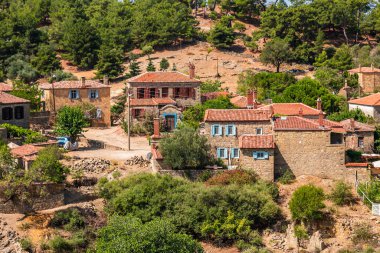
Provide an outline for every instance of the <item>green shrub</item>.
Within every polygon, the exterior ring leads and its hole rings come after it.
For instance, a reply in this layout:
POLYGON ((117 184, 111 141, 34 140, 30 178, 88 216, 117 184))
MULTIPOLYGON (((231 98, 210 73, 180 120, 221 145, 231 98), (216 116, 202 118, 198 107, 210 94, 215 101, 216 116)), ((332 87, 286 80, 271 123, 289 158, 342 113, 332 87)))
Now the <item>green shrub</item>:
POLYGON ((50 222, 49 225, 53 227, 62 227, 67 230, 77 230, 82 228, 85 226, 85 222, 84 218, 80 212, 79 213, 78 209, 72 208, 73 209, 68 209, 63 211, 59 211, 54 214, 54 216, 50 222))
POLYGON ((48 243, 50 249, 54 251, 53 252, 57 253, 61 253, 72 252, 73 248, 69 241, 60 236, 55 236, 55 237, 51 239, 48 243))
POLYGON ((346 151, 346 154, 351 162, 360 162, 362 161, 361 156, 362 156, 362 152, 350 149, 346 151))
POLYGON ((245 170, 229 170, 222 172, 211 177, 206 183, 209 185, 221 185, 240 184, 238 185, 247 184, 254 184, 257 180, 257 176, 254 172, 245 170))
POLYGON ((11 124, 5 123, 0 125, 0 127, 8 129, 7 130, 8 134, 12 137, 18 138, 18 137, 23 139, 23 143, 25 144, 30 143, 36 143, 43 142, 47 141, 47 138, 38 132, 13 125, 11 124))
POLYGON ((141 174, 120 180, 104 183, 99 187, 101 196, 107 200, 106 210, 109 215, 133 215, 145 222, 161 217, 170 219, 180 232, 193 235, 197 238, 207 239, 220 243, 226 243, 242 239, 250 241, 249 236, 240 234, 248 227, 253 230, 264 228, 276 221, 280 210, 274 200, 278 193, 273 185, 260 181, 254 183, 238 185, 234 184, 219 186, 206 186, 200 182, 196 183, 168 176, 160 176, 141 174), (236 224, 239 220, 243 228, 222 228, 222 225, 236 224), (233 216, 233 221, 228 220, 232 217, 227 215, 230 212, 233 216))
POLYGON ((371 225, 367 224, 359 224, 354 227, 352 239, 353 243, 357 244, 360 243, 368 243, 372 241, 375 234, 374 234, 372 230, 371 225))
POLYGON ((24 238, 19 241, 21 247, 24 251, 31 252, 33 251, 33 246, 31 240, 28 238, 24 238))
POLYGON ((325 198, 324 194, 322 189, 317 187, 313 185, 306 185, 298 188, 293 194, 291 199, 289 203, 289 207, 292 215, 293 220, 304 221, 308 221, 320 219, 322 217, 321 208, 322 210, 325 206, 323 202, 325 198))
POLYGON ((352 202, 354 197, 351 191, 351 187, 342 181, 338 181, 335 185, 334 190, 333 188, 332 192, 329 197, 334 203, 341 206, 352 202))
POLYGON ((204 171, 200 174, 198 175, 197 180, 201 182, 205 182, 211 178, 214 174, 211 170, 206 170, 204 171))
POLYGON ((303 225, 296 225, 294 228, 294 233, 295 237, 302 240, 303 239, 308 239, 309 237, 308 233, 306 229, 303 225))
POLYGON ((293 182, 294 182, 295 178, 296 178, 292 171, 290 169, 286 169, 282 175, 282 176, 278 178, 278 182, 282 183, 283 184, 289 184, 293 182))
POLYGON ((129 216, 124 217, 114 216, 110 220, 107 226, 101 229, 100 228, 98 239, 96 243, 96 252, 102 253, 105 252, 148 252, 152 253, 167 252, 175 252, 192 253, 196 252, 201 253, 203 252, 201 245, 195 241, 188 235, 177 233, 175 227, 169 221, 161 219, 156 219, 143 224, 141 220, 137 218, 129 216))

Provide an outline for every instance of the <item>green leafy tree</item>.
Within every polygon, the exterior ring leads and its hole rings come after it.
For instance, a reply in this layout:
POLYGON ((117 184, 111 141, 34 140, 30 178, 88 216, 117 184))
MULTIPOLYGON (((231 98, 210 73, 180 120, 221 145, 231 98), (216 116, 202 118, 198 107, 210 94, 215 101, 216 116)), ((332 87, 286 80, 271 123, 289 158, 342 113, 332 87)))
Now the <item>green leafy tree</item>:
POLYGON ((315 79, 319 81, 321 85, 327 88, 336 94, 337 94, 344 85, 345 79, 344 81, 344 77, 340 74, 338 70, 326 67, 321 67, 320 69, 319 67, 315 73, 315 79))
POLYGON ((139 65, 140 63, 134 60, 132 61, 131 62, 129 68, 129 73, 130 77, 133 77, 139 75, 141 72, 140 66, 139 65))
POLYGON ((342 71, 351 69, 353 66, 353 59, 350 48, 346 45, 344 45, 337 49, 337 50, 333 57, 329 60, 328 65, 333 68, 342 71))
POLYGON ((184 127, 177 130, 172 135, 161 140, 159 148, 163 156, 165 157, 164 162, 170 166, 174 169, 182 169, 195 168, 200 169, 209 164, 211 160, 210 151, 210 147, 205 137, 198 134, 197 130, 188 127, 184 127))
POLYGON ((77 76, 76 78, 72 73, 63 71, 61 70, 57 70, 52 73, 50 79, 49 77, 49 82, 57 82, 65 80, 77 80, 77 76))
POLYGON ((76 142, 78 135, 82 133, 84 128, 89 125, 87 120, 81 107, 75 107, 63 106, 58 112, 56 118, 56 123, 55 130, 58 134, 70 137, 70 142, 76 142))
POLYGON ((327 66, 328 62, 328 56, 326 51, 322 51, 316 58, 314 64, 312 64, 316 67, 320 67, 327 66))
POLYGON ((211 29, 207 39, 214 47, 219 48, 227 48, 231 47, 234 43, 235 37, 234 30, 230 25, 231 21, 231 16, 223 16, 221 20, 211 29))
POLYGON ((167 59, 166 58, 162 58, 162 60, 160 62, 160 71, 166 71, 169 67, 169 63, 167 59))
POLYGON ((306 185, 298 188, 293 194, 291 199, 289 203, 289 207, 292 215, 293 220, 302 221, 311 221, 321 219, 322 215, 321 211, 325 206, 323 202, 325 200, 325 196, 322 189, 317 187, 313 185, 306 185))
POLYGON ((33 181, 46 182, 62 183, 66 177, 67 169, 60 163, 59 159, 61 158, 61 154, 59 148, 56 146, 49 146, 39 151, 37 158, 33 163, 30 169, 27 173, 29 178, 31 178, 33 181))
POLYGON ((124 58, 124 53, 122 49, 123 48, 118 47, 115 45, 111 46, 103 45, 100 48, 98 58, 99 56, 99 60, 96 66, 98 71, 96 75, 100 77, 104 76, 108 76, 112 78, 115 78, 119 76, 124 70, 123 62, 124 58))
POLYGON ((352 191, 351 193, 352 188, 347 184, 342 181, 338 181, 335 185, 329 197, 334 203, 341 206, 352 202, 354 197, 353 196, 352 191))
POLYGON ((333 113, 329 115, 328 114, 328 119, 334 121, 342 121, 348 119, 353 119, 356 121, 358 121, 364 123, 368 123, 372 121, 373 121, 373 119, 366 115, 364 112, 357 108, 353 110, 348 110, 348 105, 338 112, 333 113))
POLYGON ((8 175, 15 169, 16 165, 12 156, 9 148, 4 142, 0 141, 0 175, 1 179, 2 179, 8 175))
POLYGON ((41 101, 42 91, 39 89, 37 84, 26 84, 20 81, 15 81, 13 84, 13 89, 11 92, 12 95, 29 100, 30 101, 31 109, 34 110, 38 111, 41 107, 41 101))
POLYGON ((39 46, 37 54, 31 59, 31 62, 33 66, 38 72, 40 75, 47 76, 51 75, 54 71, 61 69, 61 65, 59 59, 58 59, 54 50, 51 45, 47 45, 43 44, 39 46))
POLYGON ((140 219, 130 216, 112 216, 107 226, 99 230, 99 236, 96 243, 96 252, 149 252, 153 253, 166 252, 175 252, 192 253, 196 252, 201 253, 203 252, 201 245, 192 239, 191 236, 176 232, 176 228, 168 220, 160 219, 156 219, 146 223, 142 223, 140 219))
POLYGON ((37 80, 38 76, 37 72, 36 71, 32 66, 31 64, 27 62, 26 58, 22 55, 15 55, 9 58, 8 58, 6 62, 7 66, 6 70, 7 74, 7 77, 12 80, 18 80, 22 82, 29 83, 30 83, 37 80))
POLYGON ((288 43, 283 40, 279 39, 274 39, 266 44, 260 56, 260 60, 265 64, 271 64, 275 66, 276 70, 276 72, 280 72, 280 67, 283 63, 288 62, 291 57, 291 52, 288 43))
POLYGON ((221 81, 217 80, 207 80, 203 82, 202 83, 200 89, 201 89, 201 93, 216 92, 221 90, 221 85, 222 85, 221 81))
POLYGON ((147 69, 145 69, 149 72, 153 72, 157 70, 156 69, 151 59, 150 58, 147 66, 147 69))

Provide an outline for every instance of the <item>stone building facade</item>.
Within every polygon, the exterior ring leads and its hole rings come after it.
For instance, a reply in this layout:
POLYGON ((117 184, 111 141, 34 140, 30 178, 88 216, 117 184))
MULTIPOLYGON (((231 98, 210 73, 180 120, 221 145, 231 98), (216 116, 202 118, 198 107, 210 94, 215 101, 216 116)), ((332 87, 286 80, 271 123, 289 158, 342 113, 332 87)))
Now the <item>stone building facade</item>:
POLYGON ((345 141, 346 149, 349 149, 363 152, 364 153, 373 153, 374 149, 374 142, 375 140, 374 135, 375 131, 375 127, 356 121, 352 119, 348 119, 340 122, 346 131, 345 136, 345 141))
POLYGON ((12 95, 4 92, 0 92, 0 124, 7 123, 25 128, 29 128, 30 103, 30 101, 12 95))
POLYGON ((111 127, 110 96, 110 91, 111 87, 108 83, 108 79, 104 79, 103 84, 99 82, 91 80, 87 80, 83 77, 80 81, 64 81, 53 83, 49 83, 41 84, 39 88, 43 90, 43 99, 45 102, 46 110, 54 113, 64 106, 77 106, 86 104, 94 106, 94 109, 86 115, 91 119, 91 126, 96 127, 111 127))
POLYGON ((352 69, 348 71, 351 75, 356 74, 358 75, 358 81, 362 92, 366 93, 370 93, 379 92, 380 90, 380 69, 376 68, 372 67, 374 66, 368 67, 363 67, 359 66, 359 68, 353 69, 352 69))
POLYGON ((146 110, 151 109, 151 107, 158 107, 168 105, 176 106, 178 109, 178 113, 162 113, 159 109, 160 116, 171 126, 176 126, 181 115, 181 111, 187 107, 194 105, 201 102, 200 86, 201 82, 195 78, 195 67, 193 64, 189 64, 189 75, 187 75, 174 71, 147 72, 129 79, 127 80, 131 95, 131 115, 133 118, 137 118, 143 115, 146 110))

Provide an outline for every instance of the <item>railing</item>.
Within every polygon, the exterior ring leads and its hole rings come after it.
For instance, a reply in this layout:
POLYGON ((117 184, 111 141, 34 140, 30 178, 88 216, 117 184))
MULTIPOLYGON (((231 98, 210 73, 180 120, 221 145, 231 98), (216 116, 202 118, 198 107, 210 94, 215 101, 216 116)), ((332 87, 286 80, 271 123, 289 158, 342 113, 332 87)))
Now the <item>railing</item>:
MULTIPOLYGON (((374 203, 361 188, 360 185, 360 183, 357 177, 356 176, 355 184, 355 188, 357 193, 360 197, 364 204, 365 204, 370 208, 373 215, 380 216, 380 203, 374 203)), ((368 181, 364 183, 367 186, 369 182, 368 181)))

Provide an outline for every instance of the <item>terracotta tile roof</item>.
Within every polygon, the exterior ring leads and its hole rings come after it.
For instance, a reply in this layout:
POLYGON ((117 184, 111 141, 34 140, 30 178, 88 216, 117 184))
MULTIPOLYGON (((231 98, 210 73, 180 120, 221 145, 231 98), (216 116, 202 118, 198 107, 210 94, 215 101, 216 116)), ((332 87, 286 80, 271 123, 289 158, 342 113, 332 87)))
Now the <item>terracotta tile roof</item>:
POLYGON ((380 72, 380 69, 376 68, 366 67, 360 67, 362 68, 357 68, 349 70, 347 71, 350 73, 369 73, 380 72))
POLYGON ((13 86, 5 83, 0 82, 0 91, 7 92, 9 92, 13 90, 13 86))
MULTIPOLYGON (((318 116, 320 111, 316 109, 302 103, 272 103, 273 109, 274 114, 288 116, 296 116, 300 115, 300 109, 302 109, 302 114, 306 116, 318 116)), ((267 108, 271 105, 267 105, 260 107, 260 109, 269 109, 267 108)))
POLYGON ((170 98, 150 98, 146 99, 131 99, 131 106, 154 106, 172 104, 177 104, 175 103, 177 102, 170 98))
POLYGON ((360 132, 373 132, 375 131, 375 127, 367 124, 356 121, 354 121, 354 129, 353 129, 351 121, 351 119, 347 119, 340 122, 340 123, 346 131, 353 132, 351 131, 360 132))
POLYGON ((271 117, 270 111, 268 110, 264 110, 242 109, 208 109, 205 113, 204 121, 207 122, 207 121, 212 122, 239 122, 244 121, 248 122, 255 121, 269 121, 271 117))
POLYGON ((0 104, 17 104, 24 103, 28 103, 31 101, 21 98, 17 97, 7 93, 0 91, 0 104))
POLYGON ((42 148, 43 147, 35 146, 30 144, 26 144, 15 148, 11 150, 11 154, 15 157, 21 157, 34 155, 38 153, 42 148))
POLYGON ((186 82, 191 83, 200 83, 200 81, 196 79, 192 78, 188 77, 190 76, 179 72, 175 72, 171 71, 167 72, 160 71, 158 72, 147 72, 131 78, 127 80, 127 82, 132 83, 171 83, 169 82, 178 83, 182 83, 186 82))
POLYGON ((229 95, 230 93, 226 91, 219 91, 217 92, 209 92, 202 94, 202 96, 208 99, 213 99, 224 96, 225 97, 229 95))
POLYGON ((230 102, 233 104, 237 107, 240 108, 247 108, 247 97, 243 96, 237 96, 232 98, 231 97, 230 102))
POLYGON ((323 131, 330 130, 332 129, 328 126, 319 126, 318 121, 307 119, 302 117, 294 116, 282 116, 284 117, 279 117, 275 119, 274 125, 274 129, 275 131, 282 130, 286 130, 293 131, 291 130, 306 131, 323 131))
POLYGON ((243 135, 239 137, 239 148, 248 149, 265 148, 270 149, 275 147, 274 144, 274 140, 272 135, 243 135))
MULTIPOLYGON (((68 80, 66 81, 55 82, 54 84, 54 88, 57 89, 80 89, 99 88, 109 88, 112 86, 108 85, 105 85, 100 82, 92 80, 85 80, 85 85, 83 86, 81 80, 68 80)), ((52 84, 50 83, 44 83, 39 85, 39 88, 44 90, 48 90, 52 89, 52 84)))
POLYGON ((346 163, 345 166, 348 167, 367 167, 368 165, 368 163, 346 163))
POLYGON ((380 93, 376 93, 368 96, 356 99, 354 99, 347 102, 350 104, 368 105, 370 106, 380 106, 380 93))

